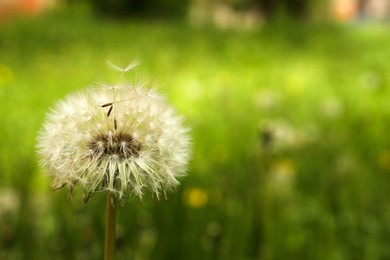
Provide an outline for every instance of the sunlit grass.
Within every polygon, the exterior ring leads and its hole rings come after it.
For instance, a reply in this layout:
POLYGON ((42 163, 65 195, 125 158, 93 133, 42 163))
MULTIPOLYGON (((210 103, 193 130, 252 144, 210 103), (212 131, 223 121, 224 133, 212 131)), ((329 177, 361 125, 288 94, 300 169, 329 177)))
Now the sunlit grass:
POLYGON ((184 23, 100 20, 91 15, 59 14, 0 26, 0 92, 1 104, 0 187, 9 198, 16 198, 19 206, 0 213, 0 258, 24 259, 34 255, 36 259, 101 258, 103 231, 101 215, 104 210, 104 199, 100 198, 85 206, 77 194, 71 203, 65 203, 66 191, 51 192, 47 179, 38 167, 34 149, 36 134, 48 108, 70 91, 105 82, 115 82, 119 75, 107 66, 106 59, 123 66, 137 58, 141 59, 141 65, 129 77, 130 82, 143 77, 150 78, 187 119, 186 123, 193 128, 194 150, 189 174, 177 193, 170 194, 167 201, 157 201, 150 197, 142 205, 136 201, 118 212, 118 259, 126 259, 130 257, 166 259, 254 259, 260 255, 267 259, 304 258, 308 259, 389 258, 386 241, 390 238, 389 194, 390 146, 388 135, 390 111, 389 101, 390 39, 386 30, 355 26, 344 27, 307 25, 273 26, 242 32, 190 27, 184 23))

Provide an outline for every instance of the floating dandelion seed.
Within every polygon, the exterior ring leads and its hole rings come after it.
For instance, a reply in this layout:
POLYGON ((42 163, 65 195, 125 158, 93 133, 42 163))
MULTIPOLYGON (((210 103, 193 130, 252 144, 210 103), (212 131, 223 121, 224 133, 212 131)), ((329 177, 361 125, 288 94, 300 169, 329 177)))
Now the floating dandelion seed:
POLYGON ((183 126, 182 119, 161 95, 152 89, 146 89, 141 86, 134 87, 123 84, 119 84, 113 87, 90 89, 69 95, 62 101, 49 113, 38 138, 38 152, 41 157, 42 164, 48 167, 53 180, 53 185, 55 189, 65 186, 71 191, 76 184, 83 188, 85 203, 95 192, 108 191, 122 202, 133 194, 142 199, 145 190, 151 190, 158 198, 168 190, 175 188, 179 183, 177 178, 185 174, 189 155, 190 139, 188 133, 189 129, 183 126))

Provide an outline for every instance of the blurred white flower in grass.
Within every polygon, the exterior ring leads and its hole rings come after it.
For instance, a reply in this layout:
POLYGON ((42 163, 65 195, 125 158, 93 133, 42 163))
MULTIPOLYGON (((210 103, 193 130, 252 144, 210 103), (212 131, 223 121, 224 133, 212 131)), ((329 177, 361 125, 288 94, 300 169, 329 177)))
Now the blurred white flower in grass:
POLYGON ((382 75, 374 70, 370 70, 361 75, 361 83, 364 88, 371 91, 376 91, 381 89, 381 86, 382 88, 384 84, 384 80, 382 76, 382 75))
POLYGON ((262 89, 255 93, 253 103, 254 101, 255 106, 261 109, 263 109, 270 110, 275 108, 279 105, 280 101, 280 97, 278 93, 269 89, 262 89))
POLYGON ((57 104, 54 109, 49 112, 43 127, 39 134, 37 148, 43 165, 48 167, 53 180, 53 188, 57 189, 65 186, 69 188, 70 194, 76 184, 83 188, 85 203, 95 192, 110 191, 123 203, 125 199, 135 195, 142 199, 145 189, 153 192, 158 198, 168 190, 174 189, 179 183, 178 178, 185 175, 190 151, 190 144, 189 129, 182 125, 183 119, 154 89, 146 89, 142 86, 131 86, 124 84, 97 88, 92 88, 71 94, 57 104))
POLYGON ((298 149, 302 147, 315 141, 318 135, 317 125, 309 124, 298 127, 293 125, 292 123, 287 120, 283 119, 266 119, 259 124, 259 128, 261 139, 262 147, 268 149, 272 147, 277 150, 281 150, 298 149))
POLYGON ((339 118, 343 115, 344 111, 344 107, 340 99, 339 99, 335 97, 329 97, 325 99, 324 99, 321 104, 321 108, 324 116, 330 119, 335 119, 339 118))
POLYGON ((4 188, 0 189, 0 218, 4 218, 9 215, 13 215, 16 214, 20 207, 20 199, 18 193, 14 190, 10 188, 4 188))

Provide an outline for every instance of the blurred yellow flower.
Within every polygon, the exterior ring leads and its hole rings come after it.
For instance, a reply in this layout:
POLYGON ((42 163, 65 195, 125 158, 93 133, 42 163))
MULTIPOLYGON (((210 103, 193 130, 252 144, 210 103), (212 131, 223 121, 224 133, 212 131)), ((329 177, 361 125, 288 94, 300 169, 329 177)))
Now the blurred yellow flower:
POLYGON ((190 188, 184 192, 183 199, 186 205, 193 208, 201 208, 203 207, 207 204, 208 200, 208 193, 204 190, 200 188, 190 188))
POLYGON ((293 160, 288 158, 283 158, 285 159, 280 159, 274 162, 271 167, 271 171, 273 174, 274 179, 276 182, 283 183, 287 182, 289 183, 294 176, 296 171, 295 169, 295 165, 293 160))

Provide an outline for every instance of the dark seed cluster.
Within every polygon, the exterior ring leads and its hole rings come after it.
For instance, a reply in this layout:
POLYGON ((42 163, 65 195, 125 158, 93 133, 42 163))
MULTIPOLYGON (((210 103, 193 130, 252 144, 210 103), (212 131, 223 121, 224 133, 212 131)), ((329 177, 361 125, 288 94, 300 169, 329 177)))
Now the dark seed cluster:
POLYGON ((88 148, 92 151, 92 155, 97 157, 101 157, 107 155, 117 155, 121 159, 125 159, 133 157, 138 157, 141 149, 141 143, 133 138, 131 134, 119 132, 120 133, 106 134, 99 134, 93 137, 91 141, 88 144, 88 148))

